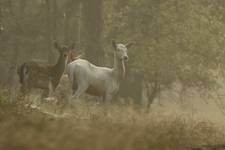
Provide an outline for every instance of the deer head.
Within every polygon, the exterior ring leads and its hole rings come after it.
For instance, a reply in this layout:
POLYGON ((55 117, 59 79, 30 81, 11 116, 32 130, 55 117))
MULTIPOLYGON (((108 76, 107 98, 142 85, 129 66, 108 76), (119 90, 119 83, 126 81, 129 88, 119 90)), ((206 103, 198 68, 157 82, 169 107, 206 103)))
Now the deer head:
POLYGON ((56 49, 57 49, 60 54, 60 56, 64 56, 62 57, 67 58, 71 52, 72 51, 73 51, 75 44, 73 44, 70 46, 63 45, 63 46, 60 45, 56 42, 54 42, 54 45, 56 49))
POLYGON ((123 76, 125 76, 125 71, 126 73, 125 68, 125 64, 123 64, 129 60, 128 53, 128 48, 130 48, 133 44, 134 43, 129 43, 125 45, 123 44, 117 44, 115 40, 113 40, 112 42, 113 48, 114 46, 115 57, 117 57, 117 60, 120 60, 122 64, 123 72, 123 76))

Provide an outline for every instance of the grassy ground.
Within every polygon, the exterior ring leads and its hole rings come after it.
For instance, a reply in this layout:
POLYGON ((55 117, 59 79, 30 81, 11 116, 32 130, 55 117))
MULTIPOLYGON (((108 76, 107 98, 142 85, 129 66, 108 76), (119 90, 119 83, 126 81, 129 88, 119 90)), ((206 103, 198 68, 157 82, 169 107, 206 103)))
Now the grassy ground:
MULTIPOLYGON (((187 115, 175 113, 172 111, 156 111, 147 113, 141 110, 134 109, 132 106, 123 106, 115 105, 107 107, 100 104, 88 102, 79 103, 70 111, 64 111, 64 115, 58 115, 54 116, 44 113, 40 110, 33 109, 24 107, 20 104, 15 104, 11 105, 6 102, 7 98, 2 96, 1 98, 0 111, 0 150, 77 150, 185 150, 197 145, 204 145, 225 143, 225 128, 209 122, 199 120, 187 115)), ((41 106, 43 109, 53 113, 55 110, 51 110, 51 104, 41 106)))

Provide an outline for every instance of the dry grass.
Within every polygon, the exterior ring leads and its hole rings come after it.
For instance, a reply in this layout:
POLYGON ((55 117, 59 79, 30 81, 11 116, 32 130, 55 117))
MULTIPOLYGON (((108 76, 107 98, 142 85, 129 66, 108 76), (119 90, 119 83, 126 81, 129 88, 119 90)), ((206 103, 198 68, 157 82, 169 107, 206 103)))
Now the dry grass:
MULTIPOLYGON (((135 109, 131 106, 121 106, 115 105, 107 107, 93 102, 83 102, 75 106, 72 111, 63 112, 70 115, 63 115, 58 117, 44 114, 39 110, 33 110, 29 108, 26 108, 18 104, 11 105, 6 103, 1 103, 0 108, 0 150, 61 150, 63 149, 68 150, 183 150, 188 149, 194 145, 215 144, 223 143, 225 138, 224 128, 209 122, 196 120, 195 118, 182 114, 178 114, 171 111, 156 111, 147 113, 140 110, 135 109)), ((51 111, 49 104, 41 107, 45 110, 51 111)), ((2 101, 5 100, 2 96, 2 101)))

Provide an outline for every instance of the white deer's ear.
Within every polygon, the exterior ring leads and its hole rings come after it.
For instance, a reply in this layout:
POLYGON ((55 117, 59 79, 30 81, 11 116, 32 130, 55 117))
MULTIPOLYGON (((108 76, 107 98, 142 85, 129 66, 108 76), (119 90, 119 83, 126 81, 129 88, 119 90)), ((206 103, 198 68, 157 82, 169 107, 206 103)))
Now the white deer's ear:
POLYGON ((133 46, 134 43, 132 42, 127 44, 126 45, 127 49, 128 49, 132 46, 133 46))
POLYGON ((115 40, 112 40, 112 45, 115 50, 117 49, 117 45, 115 40))
POLYGON ((55 41, 54 40, 54 45, 56 49, 60 49, 60 48, 59 44, 55 41))

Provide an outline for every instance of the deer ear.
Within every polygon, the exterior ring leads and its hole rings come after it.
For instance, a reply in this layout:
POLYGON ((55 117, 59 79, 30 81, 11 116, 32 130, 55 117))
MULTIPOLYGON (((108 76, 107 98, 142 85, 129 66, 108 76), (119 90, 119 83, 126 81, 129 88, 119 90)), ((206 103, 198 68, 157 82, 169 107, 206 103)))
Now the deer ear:
POLYGON ((75 43, 71 43, 73 44, 69 47, 69 50, 73 50, 75 47, 75 43))
POLYGON ((115 40, 112 40, 112 45, 116 51, 117 48, 117 45, 115 40))
POLYGON ((54 40, 54 45, 56 49, 60 49, 60 48, 59 44, 55 41, 54 40))
POLYGON ((127 49, 128 49, 135 43, 132 42, 127 44, 126 45, 127 49))

